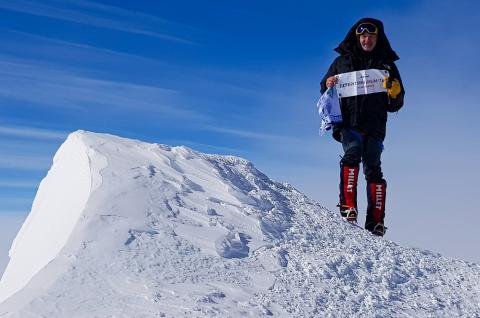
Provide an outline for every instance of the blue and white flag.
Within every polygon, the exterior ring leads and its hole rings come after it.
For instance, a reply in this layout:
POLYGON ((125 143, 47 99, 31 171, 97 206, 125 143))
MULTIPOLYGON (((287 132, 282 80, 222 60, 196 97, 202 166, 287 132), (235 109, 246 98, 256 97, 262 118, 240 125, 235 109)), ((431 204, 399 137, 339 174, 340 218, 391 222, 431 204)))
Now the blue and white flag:
POLYGON ((335 87, 329 87, 320 98, 317 103, 318 111, 322 119, 320 129, 322 135, 327 131, 331 129, 332 125, 342 123, 342 116, 341 112, 340 103, 335 87))

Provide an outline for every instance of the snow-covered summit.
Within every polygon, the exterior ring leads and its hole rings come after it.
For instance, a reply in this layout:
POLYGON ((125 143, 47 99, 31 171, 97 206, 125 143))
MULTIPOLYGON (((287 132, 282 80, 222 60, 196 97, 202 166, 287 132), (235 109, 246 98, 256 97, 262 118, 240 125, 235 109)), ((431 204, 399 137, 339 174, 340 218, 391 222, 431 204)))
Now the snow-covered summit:
POLYGON ((54 164, 40 186, 30 214, 18 234, 10 251, 10 262, 0 282, 0 316, 11 317, 273 317, 480 317, 480 265, 449 259, 433 253, 399 246, 387 239, 375 237, 359 228, 346 223, 334 213, 328 211, 290 186, 272 181, 246 160, 235 157, 202 154, 185 147, 172 147, 126 139, 109 135, 78 131, 71 134, 55 155, 54 164))

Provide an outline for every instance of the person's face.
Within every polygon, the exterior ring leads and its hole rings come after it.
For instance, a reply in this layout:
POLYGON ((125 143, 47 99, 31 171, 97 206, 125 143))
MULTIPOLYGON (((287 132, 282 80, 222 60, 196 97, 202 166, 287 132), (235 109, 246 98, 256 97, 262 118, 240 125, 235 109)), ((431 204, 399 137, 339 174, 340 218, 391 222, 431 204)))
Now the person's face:
POLYGON ((375 47, 377 43, 377 35, 366 32, 362 33, 359 38, 360 44, 363 50, 368 52, 372 51, 375 47))

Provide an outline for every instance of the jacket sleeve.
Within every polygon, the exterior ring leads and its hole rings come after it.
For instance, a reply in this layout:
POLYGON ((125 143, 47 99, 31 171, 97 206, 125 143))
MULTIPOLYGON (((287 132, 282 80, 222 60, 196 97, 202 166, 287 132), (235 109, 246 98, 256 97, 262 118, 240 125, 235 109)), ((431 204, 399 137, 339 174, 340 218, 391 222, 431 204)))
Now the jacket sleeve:
POLYGON ((330 66, 327 72, 323 78, 320 83, 320 91, 322 95, 327 89, 326 84, 326 80, 331 76, 337 75, 338 74, 337 71, 336 63, 337 59, 336 58, 330 66))
POLYGON ((395 112, 401 109, 404 103, 404 98, 405 92, 402 80, 398 69, 394 63, 393 62, 389 65, 391 65, 390 76, 390 78, 399 80, 401 88, 401 92, 398 94, 396 98, 391 98, 389 99, 389 103, 387 106, 387 111, 390 112, 395 112))

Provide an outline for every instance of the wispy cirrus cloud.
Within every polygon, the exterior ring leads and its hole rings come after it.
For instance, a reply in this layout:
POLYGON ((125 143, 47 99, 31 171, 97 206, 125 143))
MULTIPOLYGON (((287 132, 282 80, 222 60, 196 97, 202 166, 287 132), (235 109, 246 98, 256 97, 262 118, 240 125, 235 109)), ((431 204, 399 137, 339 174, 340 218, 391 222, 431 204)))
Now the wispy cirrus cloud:
MULTIPOLYGON (((123 58, 127 62, 131 63, 133 61, 145 62, 149 64, 167 66, 167 64, 159 60, 137 55, 100 47, 77 42, 61 40, 56 38, 15 30, 8 30, 3 30, 7 34, 16 35, 19 37, 9 41, 5 38, 4 41, 8 41, 8 49, 13 50, 14 56, 22 55, 26 52, 33 52, 37 54, 42 52, 39 50, 45 51, 50 54, 55 54, 52 58, 62 54, 67 55, 70 59, 75 51, 92 52, 110 59, 113 57, 123 58), (61 48, 67 48, 64 52, 61 48)), ((97 56, 93 55, 94 59, 97 56)))
POLYGON ((52 164, 52 160, 51 156, 42 155, 42 156, 21 155, 11 154, 5 154, 0 157, 0 169, 6 169, 29 170, 44 170, 48 168, 52 164))
POLYGON ((38 187, 40 182, 36 181, 20 181, 4 180, 0 180, 0 188, 7 188, 26 189, 33 189, 38 187))
POLYGON ((79 74, 55 69, 55 65, 41 65, 34 62, 13 61, 2 59, 0 63, 0 97, 29 102, 36 105, 74 109, 110 109, 118 111, 125 111, 146 112, 179 118, 186 118, 205 119, 206 116, 191 109, 182 108, 179 104, 180 95, 179 91, 154 86, 86 77, 79 74))
POLYGON ((227 134, 242 138, 252 139, 256 140, 267 141, 299 142, 299 140, 297 139, 280 135, 262 133, 258 132, 244 130, 238 129, 225 128, 212 126, 207 126, 203 129, 207 130, 227 134))
POLYGON ((205 130, 229 135, 235 138, 244 139, 256 142, 261 148, 263 152, 267 152, 272 156, 280 157, 285 156, 282 162, 286 164, 287 160, 294 162, 301 160, 303 166, 313 167, 317 165, 319 160, 331 160, 331 153, 338 150, 336 143, 328 143, 328 138, 324 140, 320 150, 319 146, 321 141, 320 136, 314 135, 302 138, 296 137, 292 137, 281 134, 277 134, 263 133, 258 131, 251 130, 209 126, 203 126, 205 130), (324 150, 328 148, 328 152, 324 150))
POLYGON ((89 1, 63 0, 62 1, 50 0, 41 1, 23 0, 10 1, 6 0, 0 0, 0 8, 7 10, 20 12, 33 15, 51 18, 90 26, 137 34, 159 38, 165 40, 177 42, 185 44, 196 45, 197 43, 182 36, 174 34, 186 30, 192 30, 192 28, 148 14, 140 12, 128 10, 113 6, 89 1))
POLYGON ((257 84, 272 81, 265 75, 255 74, 249 71, 228 70, 215 68, 208 68, 196 66, 186 66, 180 63, 147 57, 78 42, 70 41, 10 29, 5 31, 0 30, 0 36, 5 35, 5 43, 6 49, 0 59, 10 63, 25 65, 39 69, 44 74, 49 75, 48 70, 59 69, 64 73, 74 74, 79 72, 116 73, 125 78, 125 73, 134 69, 139 73, 146 73, 150 78, 153 69, 156 74, 155 78, 160 78, 162 82, 171 87, 186 89, 197 92, 216 92, 213 96, 224 95, 246 96, 256 98, 264 96, 263 92, 258 90, 257 84), (240 79, 248 80, 249 85, 239 84, 240 79))
POLYGON ((64 140, 68 133, 66 132, 59 131, 47 129, 42 129, 30 127, 14 126, 0 126, 0 136, 17 137, 21 137, 34 139, 51 140, 64 140))

